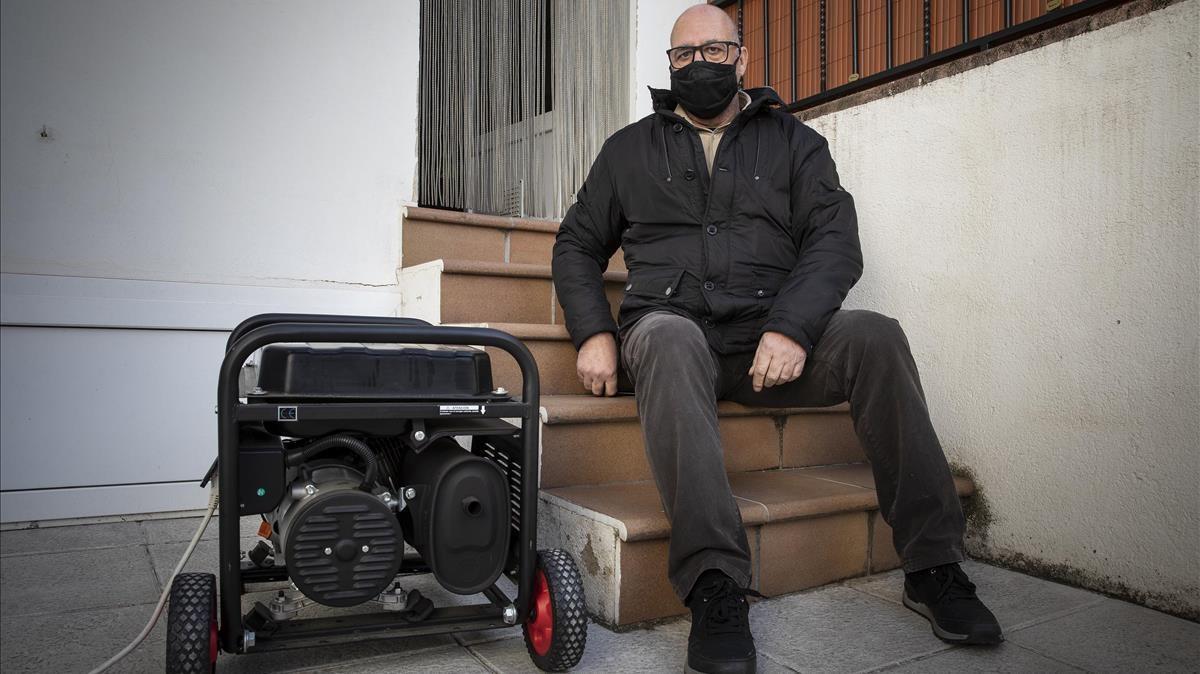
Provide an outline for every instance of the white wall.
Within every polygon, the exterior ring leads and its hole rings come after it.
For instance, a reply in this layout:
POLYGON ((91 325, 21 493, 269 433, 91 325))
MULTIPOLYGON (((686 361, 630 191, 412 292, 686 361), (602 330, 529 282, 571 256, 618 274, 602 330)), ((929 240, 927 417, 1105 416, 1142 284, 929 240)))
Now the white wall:
POLYGON ((6 0, 0 6, 0 267, 4 353, 0 517, 5 521, 195 507, 204 497, 191 485, 215 453, 215 379, 225 332, 244 317, 261 311, 396 314, 400 302, 397 281, 402 206, 415 200, 419 2, 241 2, 6 0), (62 410, 87 410, 77 421, 62 410))
POLYGON ((634 87, 634 95, 630 97, 635 108, 631 111, 630 120, 635 121, 653 112, 651 98, 647 86, 670 89, 669 67, 665 51, 670 47, 670 32, 676 18, 689 6, 704 3, 693 0, 635 0, 635 23, 632 30, 634 51, 632 80, 634 87))
POLYGON ((971 467, 994 518, 984 537, 971 543, 976 553, 1178 610, 1200 611, 1200 211, 1200 41, 1200 0, 1188 1, 809 122, 830 140, 842 179, 858 208, 867 271, 847 305, 876 309, 900 318, 910 337, 941 438, 952 461, 971 467))
POLYGON ((115 2, 6 0, 3 5, 1 138, 3 143, 2 260, 4 272, 250 284, 395 284, 401 204, 411 201, 416 158, 417 2, 204 2, 115 2), (52 138, 39 137, 44 125, 52 138))

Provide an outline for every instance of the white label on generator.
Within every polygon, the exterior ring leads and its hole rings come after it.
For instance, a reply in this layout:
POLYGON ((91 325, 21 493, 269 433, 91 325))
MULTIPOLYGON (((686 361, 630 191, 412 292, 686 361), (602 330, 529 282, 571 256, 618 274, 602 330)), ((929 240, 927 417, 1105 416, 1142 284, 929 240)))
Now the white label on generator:
POLYGON ((468 414, 476 414, 481 413, 480 406, 478 405, 439 405, 439 415, 445 415, 468 414))

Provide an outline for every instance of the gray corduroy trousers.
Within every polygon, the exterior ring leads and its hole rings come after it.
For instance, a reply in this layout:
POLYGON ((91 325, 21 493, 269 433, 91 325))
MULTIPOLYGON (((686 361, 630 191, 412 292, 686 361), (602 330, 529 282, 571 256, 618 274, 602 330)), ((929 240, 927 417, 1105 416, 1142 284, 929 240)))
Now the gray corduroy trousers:
POLYGON ((727 399, 751 406, 770 407, 828 406, 848 401, 854 428, 872 468, 882 517, 893 528, 894 542, 906 572, 963 560, 964 515, 944 453, 931 423, 919 376, 906 336, 896 320, 871 311, 838 310, 807 360, 803 375, 791 382, 754 392, 748 371, 755 353, 723 355, 710 350, 701 327, 689 318, 663 311, 647 314, 621 332, 620 365, 634 387, 649 462, 671 529, 667 575, 680 599, 685 599, 699 575, 707 569, 720 569, 744 587, 751 583, 750 553, 746 533, 727 478, 717 420, 716 401, 727 399))

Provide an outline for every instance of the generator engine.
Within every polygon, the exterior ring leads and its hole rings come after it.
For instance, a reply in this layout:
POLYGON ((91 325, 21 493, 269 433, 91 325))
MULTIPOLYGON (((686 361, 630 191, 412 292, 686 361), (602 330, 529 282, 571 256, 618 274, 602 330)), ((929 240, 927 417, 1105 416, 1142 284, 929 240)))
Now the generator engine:
POLYGON ((274 511, 265 515, 272 528, 272 543, 285 559, 291 579, 303 594, 322 604, 341 607, 357 605, 375 597, 388 588, 400 568, 403 556, 403 534, 395 512, 395 496, 378 481, 378 461, 366 443, 350 434, 336 434, 288 451, 285 455, 287 474, 283 498, 274 511))
POLYGON ((495 463, 469 452, 449 437, 438 438, 419 450, 405 443, 403 436, 374 437, 342 432, 299 443, 285 443, 284 462, 286 469, 282 499, 273 510, 263 515, 271 527, 273 545, 286 564, 290 578, 303 595, 324 605, 346 608, 374 599, 389 589, 403 562, 405 540, 417 550, 443 588, 459 594, 475 594, 491 586, 503 571, 509 555, 510 505, 506 475, 495 463))

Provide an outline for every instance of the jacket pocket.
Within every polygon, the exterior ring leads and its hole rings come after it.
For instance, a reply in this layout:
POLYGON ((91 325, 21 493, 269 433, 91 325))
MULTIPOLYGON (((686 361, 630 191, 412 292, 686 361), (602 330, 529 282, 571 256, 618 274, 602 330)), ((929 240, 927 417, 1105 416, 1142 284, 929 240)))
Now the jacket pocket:
POLYGON ((757 298, 772 298, 776 295, 787 279, 789 272, 771 269, 758 268, 754 270, 752 286, 748 293, 757 298))
POLYGON ((647 268, 629 271, 627 283, 624 288, 626 294, 662 300, 668 300, 677 294, 684 269, 680 267, 666 267, 664 268, 647 268))

